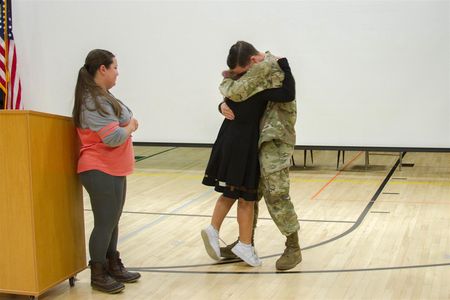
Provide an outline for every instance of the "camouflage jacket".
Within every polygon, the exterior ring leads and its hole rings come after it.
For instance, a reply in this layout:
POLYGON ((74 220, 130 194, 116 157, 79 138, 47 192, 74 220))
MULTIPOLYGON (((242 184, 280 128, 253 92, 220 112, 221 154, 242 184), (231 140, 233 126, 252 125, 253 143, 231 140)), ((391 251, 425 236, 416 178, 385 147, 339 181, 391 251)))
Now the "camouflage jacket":
MULTIPOLYGON (((270 52, 266 52, 265 60, 253 65, 240 79, 224 78, 219 87, 221 94, 235 102, 241 102, 246 100, 255 94, 269 88, 277 88, 281 87, 285 75, 277 63, 277 59, 270 52)), ((259 142, 259 146, 266 141, 277 140, 293 146, 295 145, 296 100, 285 103, 269 102, 261 120, 260 126, 261 132, 259 142)))

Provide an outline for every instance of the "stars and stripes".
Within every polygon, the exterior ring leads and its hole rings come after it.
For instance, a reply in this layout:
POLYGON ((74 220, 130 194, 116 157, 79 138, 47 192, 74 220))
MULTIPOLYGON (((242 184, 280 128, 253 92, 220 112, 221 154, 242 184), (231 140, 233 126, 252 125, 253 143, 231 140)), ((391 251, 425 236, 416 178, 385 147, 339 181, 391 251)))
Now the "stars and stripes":
POLYGON ((0 93, 2 94, 3 108, 8 109, 23 109, 21 84, 17 67, 17 54, 12 29, 12 19, 11 0, 0 0, 1 5, 0 28, 0 93))

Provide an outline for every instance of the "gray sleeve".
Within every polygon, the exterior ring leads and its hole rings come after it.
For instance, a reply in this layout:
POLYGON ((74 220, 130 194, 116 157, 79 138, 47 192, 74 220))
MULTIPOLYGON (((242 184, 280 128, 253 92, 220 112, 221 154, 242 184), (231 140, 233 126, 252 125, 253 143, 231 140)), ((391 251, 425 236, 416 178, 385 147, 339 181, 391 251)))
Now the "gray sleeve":
POLYGON ((128 123, 131 119, 133 116, 133 114, 131 110, 122 102, 118 99, 116 98, 119 103, 122 107, 122 111, 119 120, 119 124, 120 126, 124 126, 124 124, 128 124, 128 123))
MULTIPOLYGON (((106 114, 102 115, 96 110, 90 110, 83 106, 82 112, 81 125, 82 128, 88 128, 93 131, 97 132, 101 139, 103 143, 109 146, 114 147, 118 146, 122 144, 127 140, 129 136, 124 128, 119 126, 119 119, 114 113, 112 106, 108 102, 104 101, 102 104, 102 108, 106 111, 106 114)), ((85 104, 89 105, 88 100, 85 104)))
POLYGON ((106 136, 102 139, 103 143, 104 143, 111 147, 116 147, 122 144, 127 140, 129 136, 126 131, 123 127, 118 127, 114 132, 106 136))

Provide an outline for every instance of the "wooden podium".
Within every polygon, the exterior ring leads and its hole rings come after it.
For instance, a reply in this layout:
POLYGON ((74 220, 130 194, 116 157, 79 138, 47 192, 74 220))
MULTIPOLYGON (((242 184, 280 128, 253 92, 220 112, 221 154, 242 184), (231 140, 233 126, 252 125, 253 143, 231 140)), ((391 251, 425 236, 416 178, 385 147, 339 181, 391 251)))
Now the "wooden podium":
POLYGON ((0 111, 0 257, 0 293, 20 294, 34 296, 38 296, 67 278, 72 286, 74 275, 86 268, 86 256, 82 189, 76 173, 76 165, 78 153, 78 144, 75 129, 71 118, 30 111, 0 111))

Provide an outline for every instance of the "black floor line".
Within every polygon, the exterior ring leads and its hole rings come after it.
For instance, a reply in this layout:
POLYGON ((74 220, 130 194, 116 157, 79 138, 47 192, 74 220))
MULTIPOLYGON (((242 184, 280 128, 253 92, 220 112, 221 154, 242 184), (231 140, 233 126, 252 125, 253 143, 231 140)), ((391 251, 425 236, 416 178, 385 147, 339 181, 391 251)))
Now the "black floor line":
MULTIPOLYGON (((450 266, 450 263, 415 265, 391 267, 364 268, 360 269, 346 269, 324 270, 274 271, 265 271, 261 272, 255 271, 251 271, 247 272, 243 271, 203 271, 181 270, 172 270, 175 269, 180 269, 200 267, 209 267, 217 265, 241 262, 238 260, 223 260, 215 264, 205 264, 189 265, 173 266, 151 267, 129 268, 130 270, 134 270, 142 272, 165 273, 196 274, 217 274, 223 275, 232 274, 230 275, 239 274, 246 275, 297 274, 335 273, 356 272, 381 271, 392 270, 438 267, 445 267, 450 266)), ((338 235, 330 239, 302 248, 303 251, 321 246, 337 240, 349 234, 359 227, 386 185, 389 181, 400 163, 398 159, 379 187, 356 221, 349 229, 338 235)), ((262 259, 273 257, 277 257, 281 255, 281 253, 259 257, 262 259)), ((405 152, 403 156, 407 153, 405 152)))
MULTIPOLYGON (((124 211, 121 213, 126 214, 133 214, 154 215, 164 215, 168 216, 185 217, 196 217, 209 218, 213 217, 211 215, 197 214, 188 214, 174 213, 152 212, 146 212, 128 211, 124 211)), ((354 221, 334 220, 309 219, 297 219, 301 222, 307 222, 328 223, 347 223, 351 224, 355 223, 354 221)), ((269 220, 271 221, 272 219, 268 217, 259 217, 258 220, 269 220)), ((238 217, 234 216, 226 216, 226 218, 232 219, 236 219, 238 217)), ((84 211, 93 211, 90 209, 84 209, 84 211)))
MULTIPOLYGON (((389 181, 392 176, 400 163, 398 159, 379 187, 354 224, 348 229, 342 233, 334 237, 324 241, 302 248, 303 251, 318 247, 329 243, 337 240, 347 235, 355 230, 362 222, 368 213, 386 185, 389 181)), ((224 264, 235 263, 240 261, 238 260, 223 260, 215 264, 201 264, 191 265, 171 266, 151 267, 147 267, 139 268, 139 270, 150 272, 155 272, 156 269, 158 272, 177 273, 177 272, 182 273, 212 273, 207 271, 175 271, 170 269, 175 269, 192 268, 201 267, 224 264)), ((253 273, 241 272, 222 272, 218 271, 213 274, 251 274, 253 273)), ((281 252, 276 254, 259 257, 262 259, 281 256, 281 252)), ((304 272, 302 273, 306 273, 309 271, 294 271, 297 273, 304 272)), ((268 274, 277 273, 275 272, 269 272, 268 274)), ((262 274, 257 272, 253 272, 256 274, 262 274)), ((406 153, 402 154, 405 155, 406 153)))
MULTIPOLYGON (((401 161, 398 159, 377 190, 363 211, 360 215, 357 220, 349 229, 342 233, 328 240, 306 247, 301 250, 311 249, 334 241, 339 239, 344 236, 347 235, 356 229, 362 222, 383 190, 390 179, 394 173, 401 161)), ((405 152, 403 156, 407 153, 405 152)))
POLYGON ((329 273, 338 273, 361 272, 381 271, 392 270, 411 269, 422 268, 441 267, 445 267, 450 266, 450 263, 439 263, 437 264, 413 265, 390 267, 363 268, 359 269, 344 269, 322 270, 309 270, 287 271, 260 271, 262 272, 254 271, 190 271, 176 270, 168 271, 159 269, 145 268, 127 268, 130 270, 142 272, 164 273, 199 274, 236 275, 234 274, 245 275, 261 275, 284 274, 306 274, 329 273))
POLYGON ((178 147, 172 147, 174 148, 167 149, 163 151, 147 156, 141 158, 135 161, 138 162, 139 162, 146 159, 153 157, 166 152, 176 149, 178 147))

